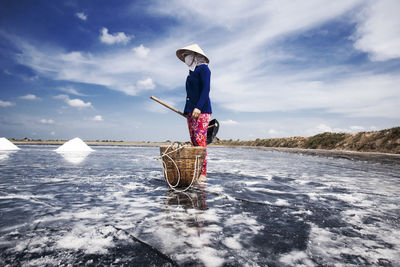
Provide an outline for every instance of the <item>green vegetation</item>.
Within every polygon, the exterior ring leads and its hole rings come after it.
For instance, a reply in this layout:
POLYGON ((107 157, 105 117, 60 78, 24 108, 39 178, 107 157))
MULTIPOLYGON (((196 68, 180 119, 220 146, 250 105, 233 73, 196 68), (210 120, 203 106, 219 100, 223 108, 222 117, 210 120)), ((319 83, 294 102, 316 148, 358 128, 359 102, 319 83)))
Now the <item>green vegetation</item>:
POLYGON ((305 148, 316 149, 320 148, 327 149, 334 149, 349 136, 349 134, 341 133, 331 133, 327 132, 310 137, 305 143, 305 148))
POLYGON ((326 149, 347 150, 369 152, 379 152, 400 154, 400 127, 394 127, 394 128, 371 132, 362 132, 354 134, 344 133, 335 133, 327 132, 309 137, 297 137, 279 138, 259 139, 247 141, 235 140, 219 140, 214 143, 218 145, 235 146, 251 146, 274 147, 299 148, 310 149, 326 149))

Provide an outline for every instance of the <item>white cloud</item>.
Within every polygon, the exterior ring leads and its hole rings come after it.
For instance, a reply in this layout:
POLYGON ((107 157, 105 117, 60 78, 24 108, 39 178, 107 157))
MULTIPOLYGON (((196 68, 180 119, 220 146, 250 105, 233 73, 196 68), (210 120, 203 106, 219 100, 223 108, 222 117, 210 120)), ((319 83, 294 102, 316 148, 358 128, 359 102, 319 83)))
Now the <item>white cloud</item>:
MULTIPOLYGON (((369 73, 358 73, 352 77, 338 77, 334 80, 323 81, 328 77, 323 73, 299 72, 295 74, 276 75, 249 79, 245 77, 230 77, 224 74, 214 80, 214 100, 230 110, 246 112, 268 112, 279 111, 284 112, 311 109, 321 109, 329 113, 341 114, 351 117, 375 117, 398 118, 400 111, 400 90, 399 92, 400 77, 393 75, 380 75, 369 73)), ((332 76, 334 71, 330 70, 332 76)))
MULTIPOLYGON (((228 3, 221 1, 205 0, 192 2, 175 0, 166 2, 160 2, 151 8, 150 12, 158 12, 181 20, 183 26, 176 31, 176 36, 187 36, 187 41, 194 40, 203 40, 202 44, 207 43, 213 44, 214 55, 229 55, 233 60, 241 59, 240 61, 246 60, 248 53, 259 57, 263 49, 259 46, 291 33, 312 28, 341 15, 350 10, 362 2, 361 0, 319 1, 320 0, 298 1, 232 1, 228 3), (193 30, 201 24, 201 30, 193 30)), ((226 56, 222 58, 226 63, 226 56)))
POLYGON ((87 15, 83 12, 77 12, 75 15, 80 19, 84 21, 88 20, 87 19, 87 15))
POLYGON ((62 88, 57 88, 61 91, 74 95, 83 96, 87 96, 77 91, 75 88, 71 87, 60 87, 62 88))
POLYGON ((41 118, 40 123, 45 124, 54 124, 54 120, 50 119, 42 119, 41 118))
POLYGON ((350 128, 351 130, 357 132, 366 130, 365 129, 365 128, 361 126, 350 126, 350 128))
POLYGON ((135 47, 132 49, 135 53, 137 57, 142 58, 146 58, 148 55, 150 51, 150 49, 146 47, 143 46, 143 44, 139 45, 141 46, 135 47))
POLYGON ((221 121, 222 126, 223 125, 228 125, 226 126, 233 125, 237 125, 238 123, 238 122, 231 119, 229 119, 227 120, 221 121))
POLYGON ((137 88, 141 90, 151 90, 155 88, 155 85, 152 79, 151 78, 147 78, 143 80, 139 80, 136 85, 137 88))
POLYGON ((55 136, 57 134, 53 131, 51 132, 50 133, 51 136, 55 136))
POLYGON ((0 107, 8 107, 16 105, 15 104, 11 102, 7 101, 4 101, 0 100, 0 107))
POLYGON ((67 102, 70 106, 75 107, 80 107, 84 108, 88 107, 92 107, 91 102, 86 102, 86 103, 80 99, 70 99, 68 100, 67 101, 67 102))
MULTIPOLYGON (((135 50, 117 49, 100 54, 79 52, 65 52, 57 48, 50 49, 32 46, 20 40, 15 41, 21 51, 17 58, 19 63, 32 68, 37 72, 53 79, 101 85, 111 89, 123 92, 128 95, 135 95, 156 85, 161 90, 167 90, 184 86, 187 69, 175 56, 176 49, 193 40, 198 41, 211 60, 212 84, 211 94, 212 102, 225 109, 242 112, 288 112, 319 109, 324 113, 342 114, 347 117, 373 117, 398 118, 400 97, 398 74, 378 74, 361 71, 355 68, 339 66, 297 69, 289 71, 280 65, 283 60, 297 58, 296 54, 289 54, 280 47, 280 41, 287 37, 318 27, 349 12, 358 12, 360 4, 372 5, 370 1, 353 0, 329 1, 312 0, 308 1, 267 1, 237 1, 226 3, 204 0, 195 4, 182 1, 154 2, 149 11, 172 17, 179 22, 176 27, 169 29, 167 36, 160 35, 158 39, 149 44, 149 48, 140 46, 135 50), (152 77, 147 82, 139 81, 142 77, 152 77), (144 56, 151 50, 152 56, 144 56)), ((104 28, 111 41, 117 38, 104 28)), ((360 18, 358 26, 363 23, 360 18)))
POLYGON ((329 126, 325 124, 319 124, 318 126, 317 124, 317 128, 316 126, 318 132, 332 132, 332 128, 329 126))
POLYGON ((84 102, 83 100, 79 99, 70 99, 69 96, 65 95, 59 95, 54 97, 54 98, 59 99, 61 99, 65 101, 68 105, 72 107, 83 108, 92 107, 92 106, 91 102, 84 102))
POLYGON ((27 78, 23 78, 26 80, 31 81, 35 81, 39 79, 39 76, 37 75, 33 75, 35 76, 31 76, 27 78))
POLYGON ((178 44, 170 45, 153 50, 154 57, 140 58, 134 53, 130 51, 115 51, 99 55, 95 55, 90 53, 74 52, 64 53, 55 48, 51 49, 47 48, 42 50, 40 47, 35 47, 17 38, 12 38, 22 52, 16 58, 18 62, 31 68, 47 77, 57 80, 63 80, 82 83, 101 85, 113 90, 119 91, 132 96, 136 95, 141 92, 136 86, 136 81, 145 75, 154 76, 155 80, 167 88, 173 88, 180 84, 184 83, 184 78, 186 74, 186 69, 184 65, 176 60, 175 51, 178 44))
POLYGON ((19 97, 21 98, 19 99, 30 100, 39 100, 40 98, 33 94, 28 94, 24 96, 19 97))
POLYGON ((107 28, 102 28, 100 38, 101 42, 111 45, 112 44, 117 44, 119 43, 126 44, 130 41, 131 37, 122 32, 118 32, 113 34, 109 34, 107 28))
POLYGON ((176 36, 184 34, 187 40, 202 40, 200 44, 211 59, 210 67, 212 72, 212 101, 230 110, 246 112, 259 112, 290 111, 312 109, 320 109, 330 113, 336 113, 354 117, 381 117, 398 118, 400 97, 400 92, 397 88, 400 81, 396 74, 380 75, 372 73, 361 73, 355 68, 341 66, 315 69, 305 68, 299 71, 277 73, 273 68, 283 59, 292 57, 281 52, 279 58, 273 55, 276 50, 280 52, 279 39, 317 27, 348 12, 358 12, 358 7, 363 1, 312 1, 292 2, 271 1, 264 3, 249 1, 227 3, 212 3, 216 8, 209 9, 210 1, 200 1, 195 4, 179 1, 172 1, 154 7, 152 11, 175 17, 183 22, 181 27, 176 30, 176 36), (205 26, 201 31, 192 30, 203 22, 205 26), (344 76, 346 72, 353 75, 344 76), (217 7, 223 5, 223 9, 217 7))
POLYGON ((273 135, 279 134, 277 133, 279 132, 274 129, 269 129, 268 132, 268 134, 273 135))
POLYGON ((103 119, 101 115, 97 115, 93 117, 92 120, 95 121, 103 121, 103 119))
POLYGON ((400 58, 400 21, 399 17, 400 5, 400 1, 396 0, 387 0, 373 1, 369 0, 362 13, 359 14, 357 18, 357 31, 353 39, 355 40, 354 47, 369 54, 372 61, 383 61, 398 58, 400 58))
POLYGON ((354 133, 362 131, 365 131, 365 127, 361 126, 340 127, 332 127, 326 124, 322 123, 320 124, 319 124, 315 127, 306 130, 306 133, 309 135, 313 135, 326 132, 339 133, 354 133))

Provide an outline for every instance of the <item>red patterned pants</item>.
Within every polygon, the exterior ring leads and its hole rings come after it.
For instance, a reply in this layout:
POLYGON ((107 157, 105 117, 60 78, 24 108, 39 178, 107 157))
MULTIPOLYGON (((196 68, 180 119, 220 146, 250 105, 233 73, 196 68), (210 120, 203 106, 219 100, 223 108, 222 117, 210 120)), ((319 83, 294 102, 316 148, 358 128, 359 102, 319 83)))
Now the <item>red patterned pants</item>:
MULTIPOLYGON (((192 144, 195 146, 207 147, 207 132, 210 119, 211 118, 211 114, 206 113, 202 113, 197 119, 193 118, 192 117, 190 113, 187 117, 187 119, 190 137, 192 144)), ((207 150, 206 152, 206 156, 203 165, 201 174, 206 176, 207 174, 207 150)))

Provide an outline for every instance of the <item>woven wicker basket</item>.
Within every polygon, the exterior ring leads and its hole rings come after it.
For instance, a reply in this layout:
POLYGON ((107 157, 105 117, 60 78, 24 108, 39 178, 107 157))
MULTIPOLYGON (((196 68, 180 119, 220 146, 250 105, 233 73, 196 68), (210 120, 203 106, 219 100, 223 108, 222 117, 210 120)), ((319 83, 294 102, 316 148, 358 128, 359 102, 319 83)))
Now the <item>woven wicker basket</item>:
POLYGON ((174 149, 169 146, 160 146, 160 152, 161 158, 164 163, 164 176, 173 187, 186 187, 191 185, 193 178, 196 179, 192 182, 196 182, 201 172, 206 153, 206 147, 196 147, 192 146, 188 147, 184 147, 174 151, 174 149))

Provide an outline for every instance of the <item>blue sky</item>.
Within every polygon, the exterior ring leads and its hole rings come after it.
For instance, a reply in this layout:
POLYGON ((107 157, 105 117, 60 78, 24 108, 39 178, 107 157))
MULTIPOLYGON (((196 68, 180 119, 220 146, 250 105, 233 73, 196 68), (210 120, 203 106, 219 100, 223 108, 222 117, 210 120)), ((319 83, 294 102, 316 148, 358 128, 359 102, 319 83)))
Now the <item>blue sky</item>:
POLYGON ((308 136, 327 131, 346 132, 378 130, 400 125, 400 20, 398 16, 400 5, 398 0, 366 1, 354 0, 332 1, 311 0, 303 1, 34 1, 14 1, 2 0, 0 6, 0 135, 8 138, 67 139, 78 137, 88 140, 106 139, 136 141, 189 140, 185 119, 148 99, 152 94, 182 110, 185 99, 185 80, 189 69, 174 56, 177 49, 192 43, 198 43, 210 58, 212 115, 221 122, 219 137, 225 139, 249 139, 290 136, 308 136))

